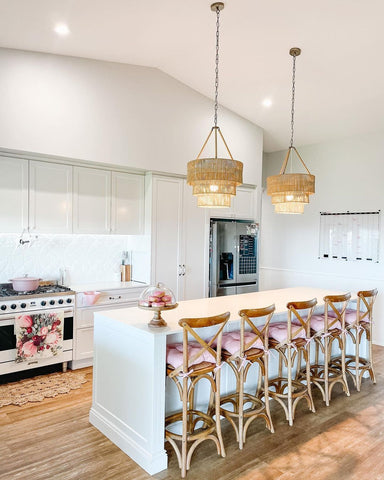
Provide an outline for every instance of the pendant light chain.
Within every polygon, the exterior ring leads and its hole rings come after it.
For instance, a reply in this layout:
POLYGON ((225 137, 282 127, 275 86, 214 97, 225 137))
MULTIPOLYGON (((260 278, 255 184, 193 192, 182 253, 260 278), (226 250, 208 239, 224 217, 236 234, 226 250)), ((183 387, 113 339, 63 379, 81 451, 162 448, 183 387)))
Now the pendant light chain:
POLYGON ((292 93, 291 114, 291 132, 290 147, 293 147, 294 135, 294 116, 295 96, 295 83, 296 63, 296 55, 293 55, 293 59, 292 80, 292 93))
POLYGON ((214 114, 214 126, 217 127, 218 99, 219 74, 219 39, 220 13, 220 9, 217 5, 216 10, 217 19, 216 22, 216 45, 215 68, 215 93, 214 114))

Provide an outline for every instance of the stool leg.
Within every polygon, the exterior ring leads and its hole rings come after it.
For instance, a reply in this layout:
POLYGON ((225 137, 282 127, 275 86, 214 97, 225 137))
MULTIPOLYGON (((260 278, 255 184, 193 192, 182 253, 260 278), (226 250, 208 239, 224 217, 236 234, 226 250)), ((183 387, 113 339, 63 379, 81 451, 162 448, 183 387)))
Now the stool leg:
POLYGON ((311 383, 310 361, 310 345, 308 344, 306 348, 306 377, 308 393, 310 399, 311 407, 311 411, 313 412, 317 411, 315 409, 313 398, 312 396, 311 383))
POLYGON ((369 346, 369 367, 370 365, 369 371, 371 379, 374 384, 376 384, 376 378, 373 365, 373 356, 372 337, 372 323, 370 323, 368 328, 368 332, 366 331, 366 336, 368 336, 369 331, 369 340, 368 338, 369 346))
POLYGON ((244 420, 243 416, 244 412, 243 413, 244 403, 244 366, 241 366, 239 374, 238 395, 238 417, 239 425, 238 423, 239 433, 239 450, 243 449, 244 437, 244 420))
POLYGON ((361 337, 359 329, 357 327, 356 331, 356 335, 355 356, 355 383, 357 391, 360 392, 361 384, 360 367, 359 369, 360 363, 360 355, 359 350, 360 342, 362 337, 361 337))
POLYGON ((292 356, 291 347, 288 345, 286 352, 287 352, 287 357, 288 363, 287 367, 288 371, 287 370, 288 384, 288 417, 289 425, 292 426, 293 424, 293 420, 292 399, 292 356))
POLYGON ((325 400, 326 406, 329 406, 329 381, 328 372, 329 352, 328 354, 329 346, 329 342, 328 337, 325 337, 324 340, 324 382, 325 400))
MULTIPOLYGON (((269 421, 271 434, 272 433, 274 433, 274 429, 270 411, 269 396, 269 382, 268 378, 269 366, 268 354, 264 353, 264 373, 265 371, 264 378, 264 399, 267 417, 269 421)), ((262 372, 262 371, 259 365, 259 378, 261 378, 262 372)))
POLYGON ((215 389, 215 419, 217 436, 219 441, 220 447, 220 452, 222 457, 226 457, 225 451, 221 428, 220 411, 220 383, 221 373, 219 368, 215 375, 215 381, 214 379, 215 389))
POLYGON ((183 378, 183 393, 182 398, 183 396, 182 407, 182 441, 181 464, 181 476, 183 479, 186 475, 187 455, 187 442, 188 418, 188 378, 183 378))
MULTIPOLYGON (((346 335, 344 331, 341 336, 342 340, 342 367, 342 374, 345 385, 345 392, 347 396, 350 396, 350 393, 347 380, 346 373, 346 335)), ((357 348, 357 343, 356 346, 357 348)))

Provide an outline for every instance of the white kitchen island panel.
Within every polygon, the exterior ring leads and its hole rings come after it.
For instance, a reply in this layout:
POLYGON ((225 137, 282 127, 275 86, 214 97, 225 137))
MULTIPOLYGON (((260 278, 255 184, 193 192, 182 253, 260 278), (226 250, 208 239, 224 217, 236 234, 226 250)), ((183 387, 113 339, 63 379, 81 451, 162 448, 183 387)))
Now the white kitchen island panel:
MULTIPOLYGON (((168 324, 167 328, 151 329, 147 324, 153 316, 152 312, 133 307, 125 309, 96 312, 95 317, 93 392, 93 403, 90 413, 90 422, 149 473, 153 475, 167 467, 167 457, 164 447, 164 425, 165 415, 181 406, 176 387, 166 377, 166 344, 182 340, 181 329, 178 324, 179 318, 210 316, 228 311, 232 314, 226 330, 236 328, 239 319, 238 310, 245 308, 259 308, 275 303, 276 309, 272 321, 278 320, 278 316, 286 313, 286 304, 290 301, 308 300, 316 297, 320 308, 324 303, 322 298, 326 295, 335 295, 343 292, 304 287, 248 293, 240 295, 210 298, 180 302, 179 308, 161 313, 168 324)), ((233 390, 234 382, 230 370, 223 367, 222 372, 222 393, 233 390)), ((277 359, 271 354, 270 369, 270 377, 277 372, 277 359)), ((360 354, 365 355, 365 348, 360 354)))
POLYGON ((118 313, 119 310, 95 314, 94 355, 93 394, 93 402, 89 421, 151 475, 167 468, 167 456, 164 448, 165 388, 165 373, 164 362, 166 350, 166 336, 160 332, 156 333, 111 320, 109 315, 118 313))

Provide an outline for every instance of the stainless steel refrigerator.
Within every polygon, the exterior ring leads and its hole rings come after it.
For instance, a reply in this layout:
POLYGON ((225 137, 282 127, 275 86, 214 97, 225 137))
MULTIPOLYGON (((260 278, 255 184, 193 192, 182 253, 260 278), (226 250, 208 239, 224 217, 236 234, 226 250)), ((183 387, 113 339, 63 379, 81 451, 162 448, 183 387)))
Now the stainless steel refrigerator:
POLYGON ((210 248, 209 271, 209 297, 231 295, 258 291, 258 224, 243 220, 212 219, 210 225, 210 248))

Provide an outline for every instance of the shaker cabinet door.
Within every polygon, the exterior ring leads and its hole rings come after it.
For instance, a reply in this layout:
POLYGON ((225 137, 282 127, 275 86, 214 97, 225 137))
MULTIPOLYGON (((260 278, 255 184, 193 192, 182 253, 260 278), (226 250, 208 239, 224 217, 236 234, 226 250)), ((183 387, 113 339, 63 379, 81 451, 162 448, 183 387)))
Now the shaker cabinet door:
POLYGON ((20 233, 28 227, 28 160, 0 156, 0 233, 20 233))
POLYGON ((106 170, 83 167, 74 167, 74 192, 73 199, 74 203, 73 220, 73 233, 105 234, 110 233, 110 205, 111 183, 111 172, 106 170))
POLYGON ((242 187, 238 187, 236 197, 232 200, 234 203, 234 208, 235 218, 242 219, 251 220, 255 220, 255 210, 256 212, 255 204, 256 198, 255 194, 256 190, 251 188, 242 187))
POLYGON ((155 283, 162 282, 173 291, 178 301, 183 300, 183 275, 182 228, 183 188, 183 179, 168 177, 154 177, 152 186, 153 190, 152 207, 152 279, 155 283))
POLYGON ((72 166, 45 162, 30 161, 29 217, 29 223, 30 231, 38 233, 72 233, 72 166))
POLYGON ((144 225, 144 176, 140 175, 117 172, 112 172, 112 178, 111 229, 111 233, 118 234, 123 234, 138 235, 143 233, 144 225))

